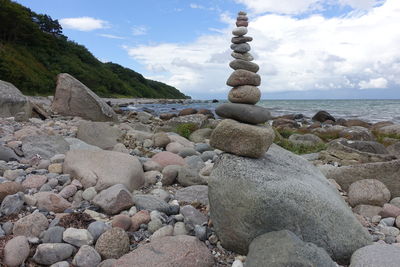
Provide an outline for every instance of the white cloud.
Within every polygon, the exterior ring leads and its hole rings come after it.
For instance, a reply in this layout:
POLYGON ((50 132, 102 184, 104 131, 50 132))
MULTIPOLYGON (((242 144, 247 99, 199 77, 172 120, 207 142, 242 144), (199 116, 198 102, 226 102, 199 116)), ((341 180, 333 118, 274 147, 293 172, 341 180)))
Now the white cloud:
POLYGON ((272 0, 235 0, 235 2, 245 5, 248 9, 255 13, 264 13, 268 12, 282 14, 299 14, 310 11, 322 9, 326 6, 336 5, 349 6, 355 9, 369 9, 375 6, 384 2, 386 0, 294 0, 278 0, 280 1, 272 0))
POLYGON ((134 26, 132 29, 132 34, 135 36, 146 35, 148 30, 148 28, 147 27, 142 25, 137 25, 139 26, 134 26))
POLYGON ((112 39, 125 39, 125 37, 118 36, 110 34, 98 34, 99 36, 112 39))
MULTIPOLYGON (((357 90, 369 87, 382 88, 392 86, 400 87, 400 51, 398 47, 400 36, 398 28, 400 24, 400 0, 387 0, 384 4, 360 15, 331 18, 327 18, 317 15, 299 19, 284 15, 271 14, 255 16, 250 22, 248 35, 254 38, 251 44, 255 62, 260 65, 260 74, 262 78, 261 91, 268 92, 326 90, 342 89, 357 90)), ((132 58, 145 65, 150 75, 157 75, 162 81, 175 86, 187 94, 204 95, 208 92, 211 95, 218 92, 228 92, 229 88, 224 84, 232 71, 228 65, 230 59, 230 43, 232 23, 226 28, 200 37, 193 42, 185 44, 169 43, 146 45, 126 48, 132 58)), ((228 15, 222 21, 231 21, 228 15)))
POLYGON ((362 81, 359 83, 360 89, 380 89, 387 88, 388 83, 387 79, 380 77, 382 78, 371 79, 367 82, 368 81, 362 81))
POLYGON ((204 9, 204 6, 193 3, 191 3, 190 6, 190 8, 195 9, 204 9))
POLYGON ((76 18, 64 18, 59 20, 59 21, 63 28, 68 29, 72 29, 82 31, 90 31, 100 29, 109 28, 109 23, 106 21, 90 17, 80 17, 76 18))

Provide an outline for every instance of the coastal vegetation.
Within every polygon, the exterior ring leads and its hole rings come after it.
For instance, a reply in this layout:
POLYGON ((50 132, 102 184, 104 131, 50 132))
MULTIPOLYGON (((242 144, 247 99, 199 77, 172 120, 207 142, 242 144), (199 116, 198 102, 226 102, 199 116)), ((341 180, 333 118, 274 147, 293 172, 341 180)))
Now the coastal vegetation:
POLYGON ((53 95, 56 85, 56 76, 60 73, 68 73, 74 76, 101 97, 132 97, 155 98, 188 98, 177 89, 166 84, 144 78, 141 74, 114 63, 102 63, 83 46, 70 40, 63 34, 61 26, 58 21, 45 14, 38 14, 19 4, 9 0, 0 0, 0 79, 12 83, 26 95, 53 95))

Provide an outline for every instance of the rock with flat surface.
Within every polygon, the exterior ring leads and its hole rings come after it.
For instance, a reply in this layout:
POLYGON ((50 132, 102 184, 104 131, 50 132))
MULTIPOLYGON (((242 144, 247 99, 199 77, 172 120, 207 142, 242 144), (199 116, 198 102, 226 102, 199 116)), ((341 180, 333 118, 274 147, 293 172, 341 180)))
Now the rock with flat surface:
POLYGON ((90 267, 97 266, 99 265, 101 261, 101 257, 93 247, 87 245, 83 245, 79 250, 75 256, 72 262, 74 266, 79 267, 90 267))
POLYGON ((287 229, 299 236, 306 242, 310 242, 325 249, 335 261, 348 261, 353 252, 371 242, 369 234, 356 219, 347 205, 318 169, 304 159, 276 145, 272 145, 266 154, 258 159, 245 158, 229 154, 222 154, 214 166, 209 183, 210 212, 216 233, 224 247, 239 253, 247 253, 248 246, 255 237, 267 232, 287 229))
POLYGON ((36 251, 33 257, 33 259, 36 263, 44 265, 50 265, 68 258, 75 252, 75 248, 72 245, 63 243, 56 243, 52 244, 49 243, 45 244, 40 244, 36 249, 36 251))
POLYGON ((230 62, 229 66, 233 69, 235 70, 240 69, 246 70, 252 72, 257 73, 259 69, 259 67, 257 64, 244 60, 238 59, 236 59, 231 62, 230 62))
POLYGON ((351 263, 349 267, 398 267, 400 260, 400 248, 397 246, 385 244, 374 244, 361 248, 354 253, 351 258, 351 263))
POLYGON ((92 91, 78 80, 66 73, 60 73, 57 78, 57 85, 55 94, 51 109, 56 112, 62 115, 73 116, 78 116, 88 120, 99 121, 117 121, 117 116, 113 109, 92 91))
POLYGON ((46 217, 41 213, 37 212, 35 212, 20 219, 14 224, 13 228, 13 232, 14 236, 15 236, 38 237, 45 230, 46 230, 49 224, 46 217))
POLYGON ((234 87, 236 88, 231 89, 228 95, 228 100, 233 103, 254 104, 255 104, 259 101, 261 97, 261 93, 259 89, 257 87, 248 85, 243 85, 245 86, 234 87))
POLYGON ((223 120, 214 130, 210 139, 210 145, 226 152, 241 156, 256 158, 263 156, 273 142, 275 136, 273 130, 269 127, 264 127, 249 125, 231 120, 223 120))
POLYGON ((235 87, 245 85, 259 86, 261 82, 261 77, 257 74, 250 71, 245 70, 241 69, 238 69, 233 72, 228 79, 226 83, 228 86, 235 87))
POLYGON ((308 243, 304 242, 293 233, 287 230, 280 231, 275 231, 264 234, 257 237, 251 242, 246 260, 246 267, 258 267, 262 266, 277 267, 299 266, 300 267, 313 266, 334 267, 338 266, 332 260, 325 250, 312 243, 308 243))
POLYGON ((13 84, 0 80, 0 117, 9 117, 14 116, 18 113, 22 112, 26 113, 22 116, 26 119, 29 118, 32 112, 32 107, 27 97, 22 94, 20 90, 16 88, 13 84))
POLYGON ((208 186, 204 185, 192 185, 194 186, 189 186, 185 188, 180 189, 176 191, 175 196, 176 200, 186 203, 200 203, 206 206, 209 203, 208 198, 208 186))
POLYGON ((215 111, 218 116, 229 119, 237 120, 237 121, 249 124, 259 124, 264 123, 272 118, 271 114, 267 109, 260 106, 246 104, 230 103, 225 103, 218 106, 215 111))
POLYGON ((123 210, 128 209, 133 206, 132 196, 128 189, 124 185, 120 184, 116 184, 104 190, 95 196, 92 201, 94 204, 100 207, 108 214, 114 215, 118 213, 123 210))
POLYGON ((392 198, 400 196, 400 185, 399 181, 400 173, 400 160, 395 160, 387 162, 381 162, 361 164, 353 165, 349 166, 335 167, 325 168, 321 169, 322 171, 328 179, 333 179, 341 186, 343 190, 347 191, 350 185, 356 181, 366 179, 375 179, 381 181, 389 189, 392 198))
POLYGON ((97 192, 116 184, 123 184, 131 191, 140 188, 144 183, 144 175, 142 165, 138 159, 138 158, 121 152, 107 151, 75 150, 67 152, 63 167, 63 172, 67 174, 71 174, 72 177, 77 179, 83 184, 84 188, 95 187, 97 192))
POLYGON ((45 159, 49 159, 55 155, 60 154, 65 154, 69 149, 69 145, 62 136, 56 135, 52 136, 44 135, 38 135, 36 136, 28 136, 22 139, 22 150, 25 157, 29 159, 33 157, 37 154, 45 159))
POLYGON ((353 207, 360 204, 365 204, 369 205, 382 206, 390 201, 390 192, 385 185, 381 182, 377 180, 373 179, 365 179, 354 182, 350 186, 348 192, 348 200, 349 204, 353 207))
POLYGON ((214 260, 212 255, 205 245, 195 237, 184 235, 180 235, 178 236, 170 236, 157 239, 156 242, 152 242, 139 247, 132 252, 118 259, 114 266, 124 267, 139 266, 137 267, 153 266, 162 267, 177 266, 206 267, 210 267, 214 266, 214 260))
POLYGON ((87 143, 88 144, 109 150, 113 148, 117 144, 119 140, 122 136, 122 131, 115 127, 110 126, 108 122, 99 122, 83 121, 79 124, 77 134, 77 138, 87 143))

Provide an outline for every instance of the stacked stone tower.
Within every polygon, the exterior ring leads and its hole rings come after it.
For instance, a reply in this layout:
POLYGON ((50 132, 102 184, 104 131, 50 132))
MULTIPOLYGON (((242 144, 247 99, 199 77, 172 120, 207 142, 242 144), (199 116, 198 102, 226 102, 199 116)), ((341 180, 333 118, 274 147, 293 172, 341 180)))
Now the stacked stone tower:
POLYGON ((232 87, 228 95, 229 103, 222 104, 216 108, 217 115, 226 119, 221 122, 213 132, 210 142, 212 146, 227 152, 242 156, 257 158, 262 157, 272 143, 274 138, 274 134, 272 129, 268 127, 257 125, 266 123, 271 117, 268 110, 254 104, 258 103, 261 97, 261 93, 258 87, 261 83, 261 78, 257 73, 259 69, 258 65, 252 62, 255 58, 248 52, 252 49, 248 43, 254 39, 247 35, 248 18, 246 12, 239 12, 236 23, 237 28, 232 31, 233 35, 231 48, 233 51, 231 55, 234 59, 229 65, 234 70, 227 81, 227 85, 232 87))

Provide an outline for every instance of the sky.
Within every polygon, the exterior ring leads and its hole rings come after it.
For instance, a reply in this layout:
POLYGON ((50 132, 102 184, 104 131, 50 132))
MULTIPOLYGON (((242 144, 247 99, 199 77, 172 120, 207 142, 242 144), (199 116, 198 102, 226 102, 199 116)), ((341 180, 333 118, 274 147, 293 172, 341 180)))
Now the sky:
POLYGON ((117 63, 141 73, 147 78, 164 82, 175 87, 195 99, 222 99, 226 97, 230 89, 225 83, 232 71, 229 66, 231 59, 230 42, 237 12, 242 10, 247 12, 249 19, 248 36, 253 37, 251 52, 260 68, 262 99, 400 99, 400 0, 207 0, 113 0, 16 0, 36 12, 50 15, 54 19, 58 19, 69 39, 85 46, 101 61, 117 63))

